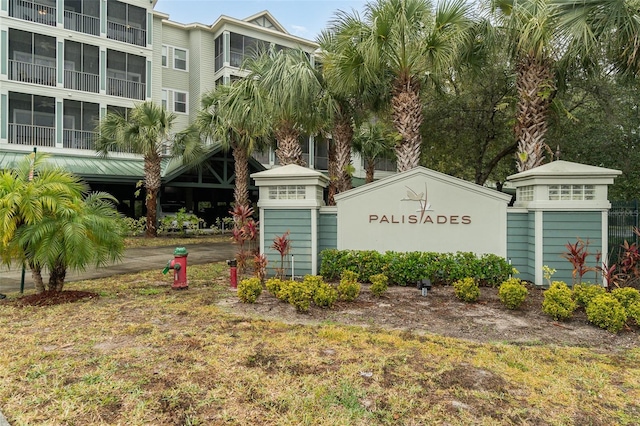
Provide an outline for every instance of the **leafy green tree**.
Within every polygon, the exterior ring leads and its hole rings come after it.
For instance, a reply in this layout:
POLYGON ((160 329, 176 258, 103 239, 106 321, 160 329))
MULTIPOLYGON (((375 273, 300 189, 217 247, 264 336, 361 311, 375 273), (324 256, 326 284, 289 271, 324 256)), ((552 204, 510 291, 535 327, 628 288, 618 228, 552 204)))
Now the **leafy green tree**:
POLYGON ((119 221, 120 215, 115 207, 117 200, 110 194, 99 192, 89 194, 83 198, 75 198, 72 204, 61 205, 53 214, 46 215, 39 221, 20 228, 16 235, 19 246, 27 248, 26 255, 32 264, 47 266, 49 272, 48 291, 57 292, 62 291, 68 268, 83 270, 91 263, 97 267, 105 266, 121 259, 124 249, 124 231, 119 221))
POLYGON ((260 53, 254 58, 248 58, 243 65, 249 72, 247 79, 254 80, 260 89, 263 98, 255 100, 265 104, 258 106, 260 110, 265 111, 271 121, 272 132, 277 142, 276 155, 281 165, 293 164, 304 165, 299 138, 305 134, 313 134, 322 127, 322 120, 323 114, 319 111, 322 87, 320 72, 312 65, 310 57, 307 53, 299 49, 279 49, 272 48, 260 53))
POLYGON ((196 164, 204 158, 206 153, 206 148, 195 134, 191 128, 173 135, 172 128, 176 117, 174 113, 169 113, 162 107, 150 102, 144 102, 136 105, 127 116, 117 113, 108 113, 98 126, 99 137, 96 144, 96 149, 101 155, 106 156, 112 151, 120 151, 129 149, 134 153, 142 155, 144 162, 144 186, 146 193, 147 226, 146 237, 157 237, 157 197, 161 184, 161 163, 165 150, 171 158, 182 160, 186 164, 196 164))
POLYGON ((395 158, 393 149, 395 142, 400 136, 388 126, 385 122, 373 119, 368 122, 361 125, 354 139, 353 146, 354 150, 361 155, 365 162, 365 167, 366 175, 365 182, 370 183, 374 181, 374 174, 377 163, 382 160, 395 158))
POLYGON ((235 181, 234 199, 236 205, 249 206, 249 157, 256 150, 264 147, 267 134, 269 130, 269 115, 261 92, 254 79, 241 79, 233 82, 229 85, 220 85, 202 97, 202 108, 198 113, 195 123, 196 129, 204 136, 215 142, 219 142, 227 149, 232 149, 234 159, 235 181))
POLYGON ((54 217, 60 210, 72 209, 75 201, 81 197, 87 187, 77 177, 48 165, 46 155, 40 155, 35 158, 35 153, 18 162, 14 168, 5 170, 0 173, 0 239, 2 244, 0 251, 3 263, 9 265, 16 260, 30 267, 37 292, 45 291, 41 272, 43 264, 37 261, 31 255, 35 248, 35 242, 30 240, 20 241, 18 237, 24 229, 38 224, 50 217, 54 217))
POLYGON ((461 0, 439 2, 436 8, 427 0, 380 0, 366 5, 363 17, 358 14, 339 14, 332 25, 336 38, 336 50, 346 56, 342 62, 346 65, 340 69, 340 79, 356 87, 360 85, 377 88, 384 91, 389 102, 393 124, 402 138, 395 146, 398 167, 398 171, 405 171, 419 165, 422 141, 420 127, 423 121, 421 93, 428 80, 436 81, 441 73, 459 60, 461 48, 464 44, 471 24, 468 6, 461 0))

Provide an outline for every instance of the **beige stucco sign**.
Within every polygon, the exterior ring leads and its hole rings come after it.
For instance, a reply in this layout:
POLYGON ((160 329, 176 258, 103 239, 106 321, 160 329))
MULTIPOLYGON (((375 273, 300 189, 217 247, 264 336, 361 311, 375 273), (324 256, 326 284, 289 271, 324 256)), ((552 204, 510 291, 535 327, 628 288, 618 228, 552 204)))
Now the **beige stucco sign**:
POLYGON ((420 167, 335 196, 338 209, 337 227, 338 233, 337 249, 346 249, 388 251, 428 251, 443 252, 470 251, 478 254, 491 253, 506 257, 507 206, 511 196, 424 168, 420 167))

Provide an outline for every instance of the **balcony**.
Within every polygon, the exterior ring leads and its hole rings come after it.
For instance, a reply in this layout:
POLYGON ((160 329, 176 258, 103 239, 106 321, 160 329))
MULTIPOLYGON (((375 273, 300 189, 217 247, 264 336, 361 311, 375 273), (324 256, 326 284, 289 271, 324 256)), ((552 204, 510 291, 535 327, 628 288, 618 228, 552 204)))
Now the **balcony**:
POLYGON ((64 27, 67 29, 84 33, 99 36, 100 34, 100 18, 67 10, 64 10, 64 27))
POLYGON ((146 30, 123 24, 111 21, 107 21, 107 38, 139 46, 146 46, 146 30))
POLYGON ((144 100, 146 97, 146 84, 134 81, 126 80, 111 77, 107 77, 107 94, 127 98, 139 100, 144 100))
POLYGON ((222 53, 215 57, 215 71, 222 69, 224 62, 224 54, 222 53))
POLYGON ((43 65, 13 60, 9 60, 9 79, 11 80, 37 84, 51 86, 56 86, 56 68, 52 66, 43 65))
POLYGON ((240 52, 232 51, 230 53, 230 66, 236 67, 239 68, 241 67, 245 58, 245 57, 244 53, 240 52))
POLYGON ((34 146, 47 147, 55 147, 55 128, 53 127, 9 123, 9 134, 8 143, 13 144, 34 146))
POLYGON ((64 87, 68 89, 78 90, 82 91, 95 93, 99 93, 99 75, 81 72, 70 70, 64 70, 64 87))
POLYGON ((95 143, 99 134, 95 132, 67 129, 63 129, 63 147, 65 148, 87 150, 95 150, 95 143))
POLYGON ((55 1, 51 2, 45 1, 40 2, 25 0, 10 0, 9 7, 9 16, 16 18, 51 26, 57 26, 55 1), (52 3, 53 5, 42 4, 44 3, 52 3))

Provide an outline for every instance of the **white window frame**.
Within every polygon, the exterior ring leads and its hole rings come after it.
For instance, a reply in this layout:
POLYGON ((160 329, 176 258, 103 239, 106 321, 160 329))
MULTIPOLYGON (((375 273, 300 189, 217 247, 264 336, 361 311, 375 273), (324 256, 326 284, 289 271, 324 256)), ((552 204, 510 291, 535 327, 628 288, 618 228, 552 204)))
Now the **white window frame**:
POLYGON ((167 112, 168 110, 169 112, 169 90, 167 89, 162 89, 161 92, 161 104, 167 112))
POLYGON ((188 71, 188 62, 189 54, 188 49, 178 48, 174 47, 173 50, 173 69, 183 71, 188 71), (184 69, 176 66, 176 60, 183 60, 178 58, 177 59, 176 51, 180 51, 184 52, 184 69))
POLYGON ((168 68, 169 56, 169 46, 167 45, 162 45, 161 50, 161 64, 163 68, 168 68))
POLYGON ((172 108, 173 112, 177 113, 178 114, 189 114, 189 106, 188 104, 189 100, 189 96, 188 92, 173 90, 173 97, 172 108), (182 94, 186 97, 185 98, 184 102, 179 102, 180 104, 184 103, 185 107, 185 111, 184 112, 176 110, 176 103, 178 103, 177 96, 178 94, 182 94))

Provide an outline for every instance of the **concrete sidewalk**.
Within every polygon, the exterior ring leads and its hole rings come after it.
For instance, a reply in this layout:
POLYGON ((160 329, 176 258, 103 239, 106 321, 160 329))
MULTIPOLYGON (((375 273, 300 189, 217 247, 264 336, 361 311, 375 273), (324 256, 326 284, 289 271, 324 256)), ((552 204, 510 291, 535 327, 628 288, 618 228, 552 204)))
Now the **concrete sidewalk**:
MULTIPOLYGON (((126 249, 122 262, 107 267, 99 268, 90 268, 83 272, 68 271, 65 282, 70 282, 136 272, 153 269, 163 270, 169 260, 173 259, 173 252, 176 247, 147 247, 126 249)), ((191 265, 222 261, 234 258, 237 248, 228 242, 220 242, 216 243, 184 245, 188 252, 188 264, 191 265)), ((21 267, 15 267, 8 270, 5 266, 0 271, 0 293, 5 294, 20 291, 21 267)), ((35 289, 29 269, 25 275, 25 292, 35 289)), ((48 280, 46 271, 43 278, 48 280)), ((0 426, 3 424, 0 419, 0 426)))

